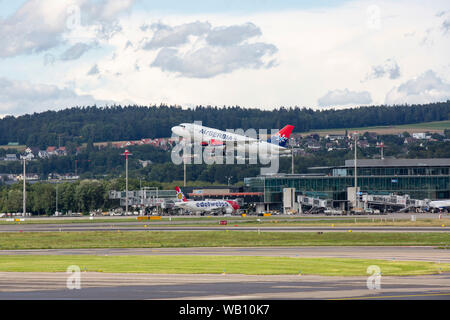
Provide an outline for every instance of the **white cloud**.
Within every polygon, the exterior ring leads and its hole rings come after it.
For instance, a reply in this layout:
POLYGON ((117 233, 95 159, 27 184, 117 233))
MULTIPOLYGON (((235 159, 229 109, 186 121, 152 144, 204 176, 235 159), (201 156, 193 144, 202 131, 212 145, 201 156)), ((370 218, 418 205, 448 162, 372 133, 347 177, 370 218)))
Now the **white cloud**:
POLYGON ((318 99, 318 105, 322 107, 333 106, 346 106, 351 105, 355 106, 371 104, 372 100, 371 96, 369 92, 365 91, 360 92, 350 91, 347 88, 343 90, 339 90, 330 91, 322 97, 318 99))
POLYGON ((392 105, 395 104, 402 104, 406 103, 411 104, 417 104, 421 103, 445 101, 450 98, 450 84, 441 79, 434 71, 430 70, 413 79, 407 81, 398 86, 394 87, 386 96, 386 104, 392 105))
POLYGON ((99 74, 99 72, 98 65, 96 64, 88 71, 87 75, 94 75, 99 74))
MULTIPOLYGON (((0 20, 0 77, 19 79, 28 83, 45 83, 62 89, 66 88, 80 95, 88 95, 98 100, 131 101, 139 104, 166 103, 186 106, 205 105, 234 105, 272 109, 281 105, 316 107, 318 99, 323 102, 328 91, 328 102, 347 102, 353 99, 352 105, 372 99, 371 104, 384 104, 388 92, 427 70, 437 70, 444 84, 449 80, 445 75, 450 74, 448 62, 450 43, 444 26, 450 9, 448 0, 438 0, 428 3, 415 0, 386 0, 377 3, 378 11, 369 11, 374 1, 364 0, 320 9, 248 12, 244 15, 224 13, 168 13, 142 10, 142 5, 132 6, 133 1, 105 0, 76 0, 70 1, 80 8, 81 18, 78 28, 69 28, 73 11, 67 12, 69 2, 57 0, 29 0, 13 15, 0 20), (77 51, 72 47, 79 42, 93 47, 97 43, 94 51, 77 51), (58 59, 67 50, 75 59, 62 62, 58 59), (425 36, 428 40, 422 46, 420 42, 425 36), (393 65, 387 65, 387 58, 391 58, 393 65), (368 78, 375 81, 360 81, 368 78)), ((400 90, 397 101, 412 98, 400 90)), ((8 101, 14 105, 19 106, 15 101, 8 101)))
POLYGON ((38 112, 51 109, 53 110, 76 106, 96 105, 102 105, 113 104, 112 101, 99 100, 88 94, 78 94, 73 90, 69 88, 60 88, 54 85, 40 84, 36 84, 25 81, 15 81, 4 78, 0 78, 0 114, 18 114, 38 112))
POLYGON ((151 66, 159 68, 165 72, 173 72, 180 76, 194 78, 211 78, 221 74, 230 73, 238 69, 247 69, 272 68, 275 61, 268 59, 277 52, 276 46, 262 42, 250 43, 246 41, 262 34, 260 29, 252 23, 247 23, 240 25, 222 26, 213 28, 209 22, 196 21, 175 26, 160 23, 141 26, 141 30, 145 32, 151 28, 154 32, 151 41, 144 41, 143 50, 155 50, 160 49, 151 66))
POLYGON ((69 2, 57 0, 28 0, 12 15, 5 19, 0 19, 0 58, 13 57, 19 55, 37 53, 54 48, 69 42, 71 38, 75 38, 73 44, 82 40, 108 39, 115 32, 121 29, 117 24, 116 19, 123 11, 129 9, 133 4, 135 0, 103 0, 92 3, 87 0, 73 0, 69 2))
POLYGON ((69 48, 63 53, 61 54, 60 59, 65 61, 70 60, 74 60, 79 58, 86 52, 92 48, 92 46, 88 44, 79 42, 69 48))
MULTIPOLYGON (((149 27, 154 31, 152 39, 144 44, 143 47, 146 50, 153 50, 166 47, 177 47, 187 43, 190 36, 200 36, 206 34, 211 29, 211 25, 207 22, 203 22, 195 21, 197 22, 188 23, 172 27, 168 25, 160 23, 154 24, 149 27)), ((146 30, 146 28, 144 27, 140 29, 146 30)))
POLYGON ((450 30, 450 18, 447 18, 442 24, 442 29, 446 35, 450 30))
POLYGON ((235 45, 240 43, 248 39, 258 36, 262 35, 261 29, 252 23, 248 22, 248 23, 242 25, 238 25, 222 27, 217 27, 211 30, 206 38, 207 42, 212 45, 225 46, 235 45))
POLYGON ((396 79, 400 77, 400 68, 397 63, 394 59, 387 59, 382 65, 378 65, 372 66, 372 68, 371 72, 367 75, 365 80, 368 80, 381 78, 387 76, 391 79, 396 79))
POLYGON ((17 55, 43 51, 61 44, 61 33, 64 27, 66 5, 59 1, 50 1, 30 0, 23 5, 11 16, 6 19, 0 21, 0 57, 8 57, 17 55))
POLYGON ((181 53, 175 49, 165 48, 160 51, 151 66, 160 68, 163 71, 176 72, 185 77, 202 78, 208 78, 225 73, 229 73, 237 69, 246 68, 251 68, 256 69, 271 66, 270 62, 266 63, 261 59, 265 56, 271 56, 278 50, 275 46, 263 43, 256 43, 252 44, 245 44, 229 47, 214 47, 208 46, 185 53, 181 53))

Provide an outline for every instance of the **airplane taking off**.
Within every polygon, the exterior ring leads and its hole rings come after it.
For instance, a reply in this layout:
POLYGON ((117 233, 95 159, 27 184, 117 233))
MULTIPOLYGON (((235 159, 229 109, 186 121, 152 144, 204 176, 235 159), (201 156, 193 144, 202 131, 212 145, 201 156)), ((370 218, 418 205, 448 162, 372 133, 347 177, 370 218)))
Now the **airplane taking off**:
POLYGON ((270 155, 289 154, 291 151, 286 146, 294 126, 290 125, 287 125, 277 133, 267 140, 261 140, 238 134, 207 127, 196 124, 188 123, 183 123, 171 128, 172 132, 177 135, 184 138, 188 142, 195 142, 199 143, 203 146, 211 146, 223 150, 227 145, 232 144, 239 153, 239 151, 250 154, 270 155))
POLYGON ((184 195, 180 188, 176 186, 177 197, 180 201, 175 203, 175 207, 193 212, 224 213, 231 214, 236 212, 240 207, 236 201, 232 200, 211 200, 197 201, 187 200, 184 195))

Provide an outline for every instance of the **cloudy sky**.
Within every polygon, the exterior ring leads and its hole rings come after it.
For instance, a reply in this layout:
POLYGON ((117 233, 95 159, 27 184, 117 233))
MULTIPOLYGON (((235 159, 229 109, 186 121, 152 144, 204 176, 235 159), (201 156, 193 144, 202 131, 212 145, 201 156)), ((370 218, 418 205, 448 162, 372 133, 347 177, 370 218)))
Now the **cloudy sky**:
POLYGON ((423 103, 450 99, 450 4, 448 0, 419 1, 411 0, 372 1, 228 0, 147 0, 28 0, 14 1, 0 0, 0 116, 15 115, 94 104, 101 106, 115 104, 158 105, 162 103, 190 107, 197 105, 239 105, 245 107, 271 109, 283 106, 304 106, 316 109, 385 104, 423 103))

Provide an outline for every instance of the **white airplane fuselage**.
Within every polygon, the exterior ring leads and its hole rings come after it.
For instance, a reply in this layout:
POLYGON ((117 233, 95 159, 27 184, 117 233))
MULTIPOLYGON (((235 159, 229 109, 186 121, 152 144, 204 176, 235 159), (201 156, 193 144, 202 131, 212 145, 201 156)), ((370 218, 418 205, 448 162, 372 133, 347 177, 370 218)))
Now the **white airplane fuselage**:
POLYGON ((230 200, 206 200, 202 201, 187 201, 175 202, 175 207, 179 208, 193 212, 222 212, 231 214, 235 212, 239 207, 234 201, 230 200))
POLYGON ((450 200, 435 200, 437 201, 432 201, 429 203, 429 207, 431 208, 444 209, 450 209, 450 200))
POLYGON ((248 154, 273 155, 289 153, 291 152, 288 148, 269 142, 230 132, 220 130, 195 124, 184 123, 172 128, 172 132, 190 142, 205 143, 211 146, 220 146, 222 143, 222 147, 233 146, 238 152, 242 152, 248 154))

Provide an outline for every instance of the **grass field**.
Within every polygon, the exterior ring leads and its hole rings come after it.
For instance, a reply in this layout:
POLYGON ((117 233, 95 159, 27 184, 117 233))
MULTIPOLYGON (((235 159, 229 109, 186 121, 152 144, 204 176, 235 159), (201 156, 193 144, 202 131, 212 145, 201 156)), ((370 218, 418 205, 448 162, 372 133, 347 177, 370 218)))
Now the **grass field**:
POLYGON ((314 232, 246 232, 221 230, 223 231, 184 231, 170 232, 158 231, 114 232, 110 231, 70 232, 28 232, 0 233, 0 250, 27 249, 59 249, 82 248, 140 248, 183 247, 236 247, 275 246, 414 246, 433 246, 446 247, 450 246, 450 233, 443 232, 425 233, 388 233, 383 232, 377 233, 351 232, 325 232, 321 234, 314 232))
POLYGON ((441 121, 431 122, 421 123, 411 124, 396 126, 398 128, 422 129, 441 130, 450 129, 450 120, 445 120, 447 121, 441 121))
POLYGON ((319 275, 334 276, 366 276, 368 266, 375 265, 380 267, 382 275, 417 275, 434 274, 450 271, 450 264, 441 264, 430 262, 395 261, 379 260, 320 258, 257 257, 217 256, 39 256, 39 260, 34 256, 1 256, 0 263, 0 272, 65 272, 69 266, 76 265, 83 271, 92 272, 125 273, 184 274, 218 274, 222 273, 233 274, 258 274, 262 275, 287 274, 319 275))
POLYGON ((27 147, 24 145, 13 146, 5 145, 0 145, 0 149, 4 149, 6 150, 13 149, 17 150, 21 152, 25 150, 27 147))
POLYGON ((428 122, 411 124, 392 126, 376 126, 366 127, 346 128, 328 129, 312 130, 308 132, 302 132, 299 134, 306 135, 316 133, 320 135, 334 134, 345 133, 346 129, 349 132, 357 131, 358 132, 375 132, 379 134, 394 134, 401 133, 406 131, 410 133, 427 131, 434 132, 441 132, 446 129, 450 129, 450 120, 446 120, 444 121, 428 122))

